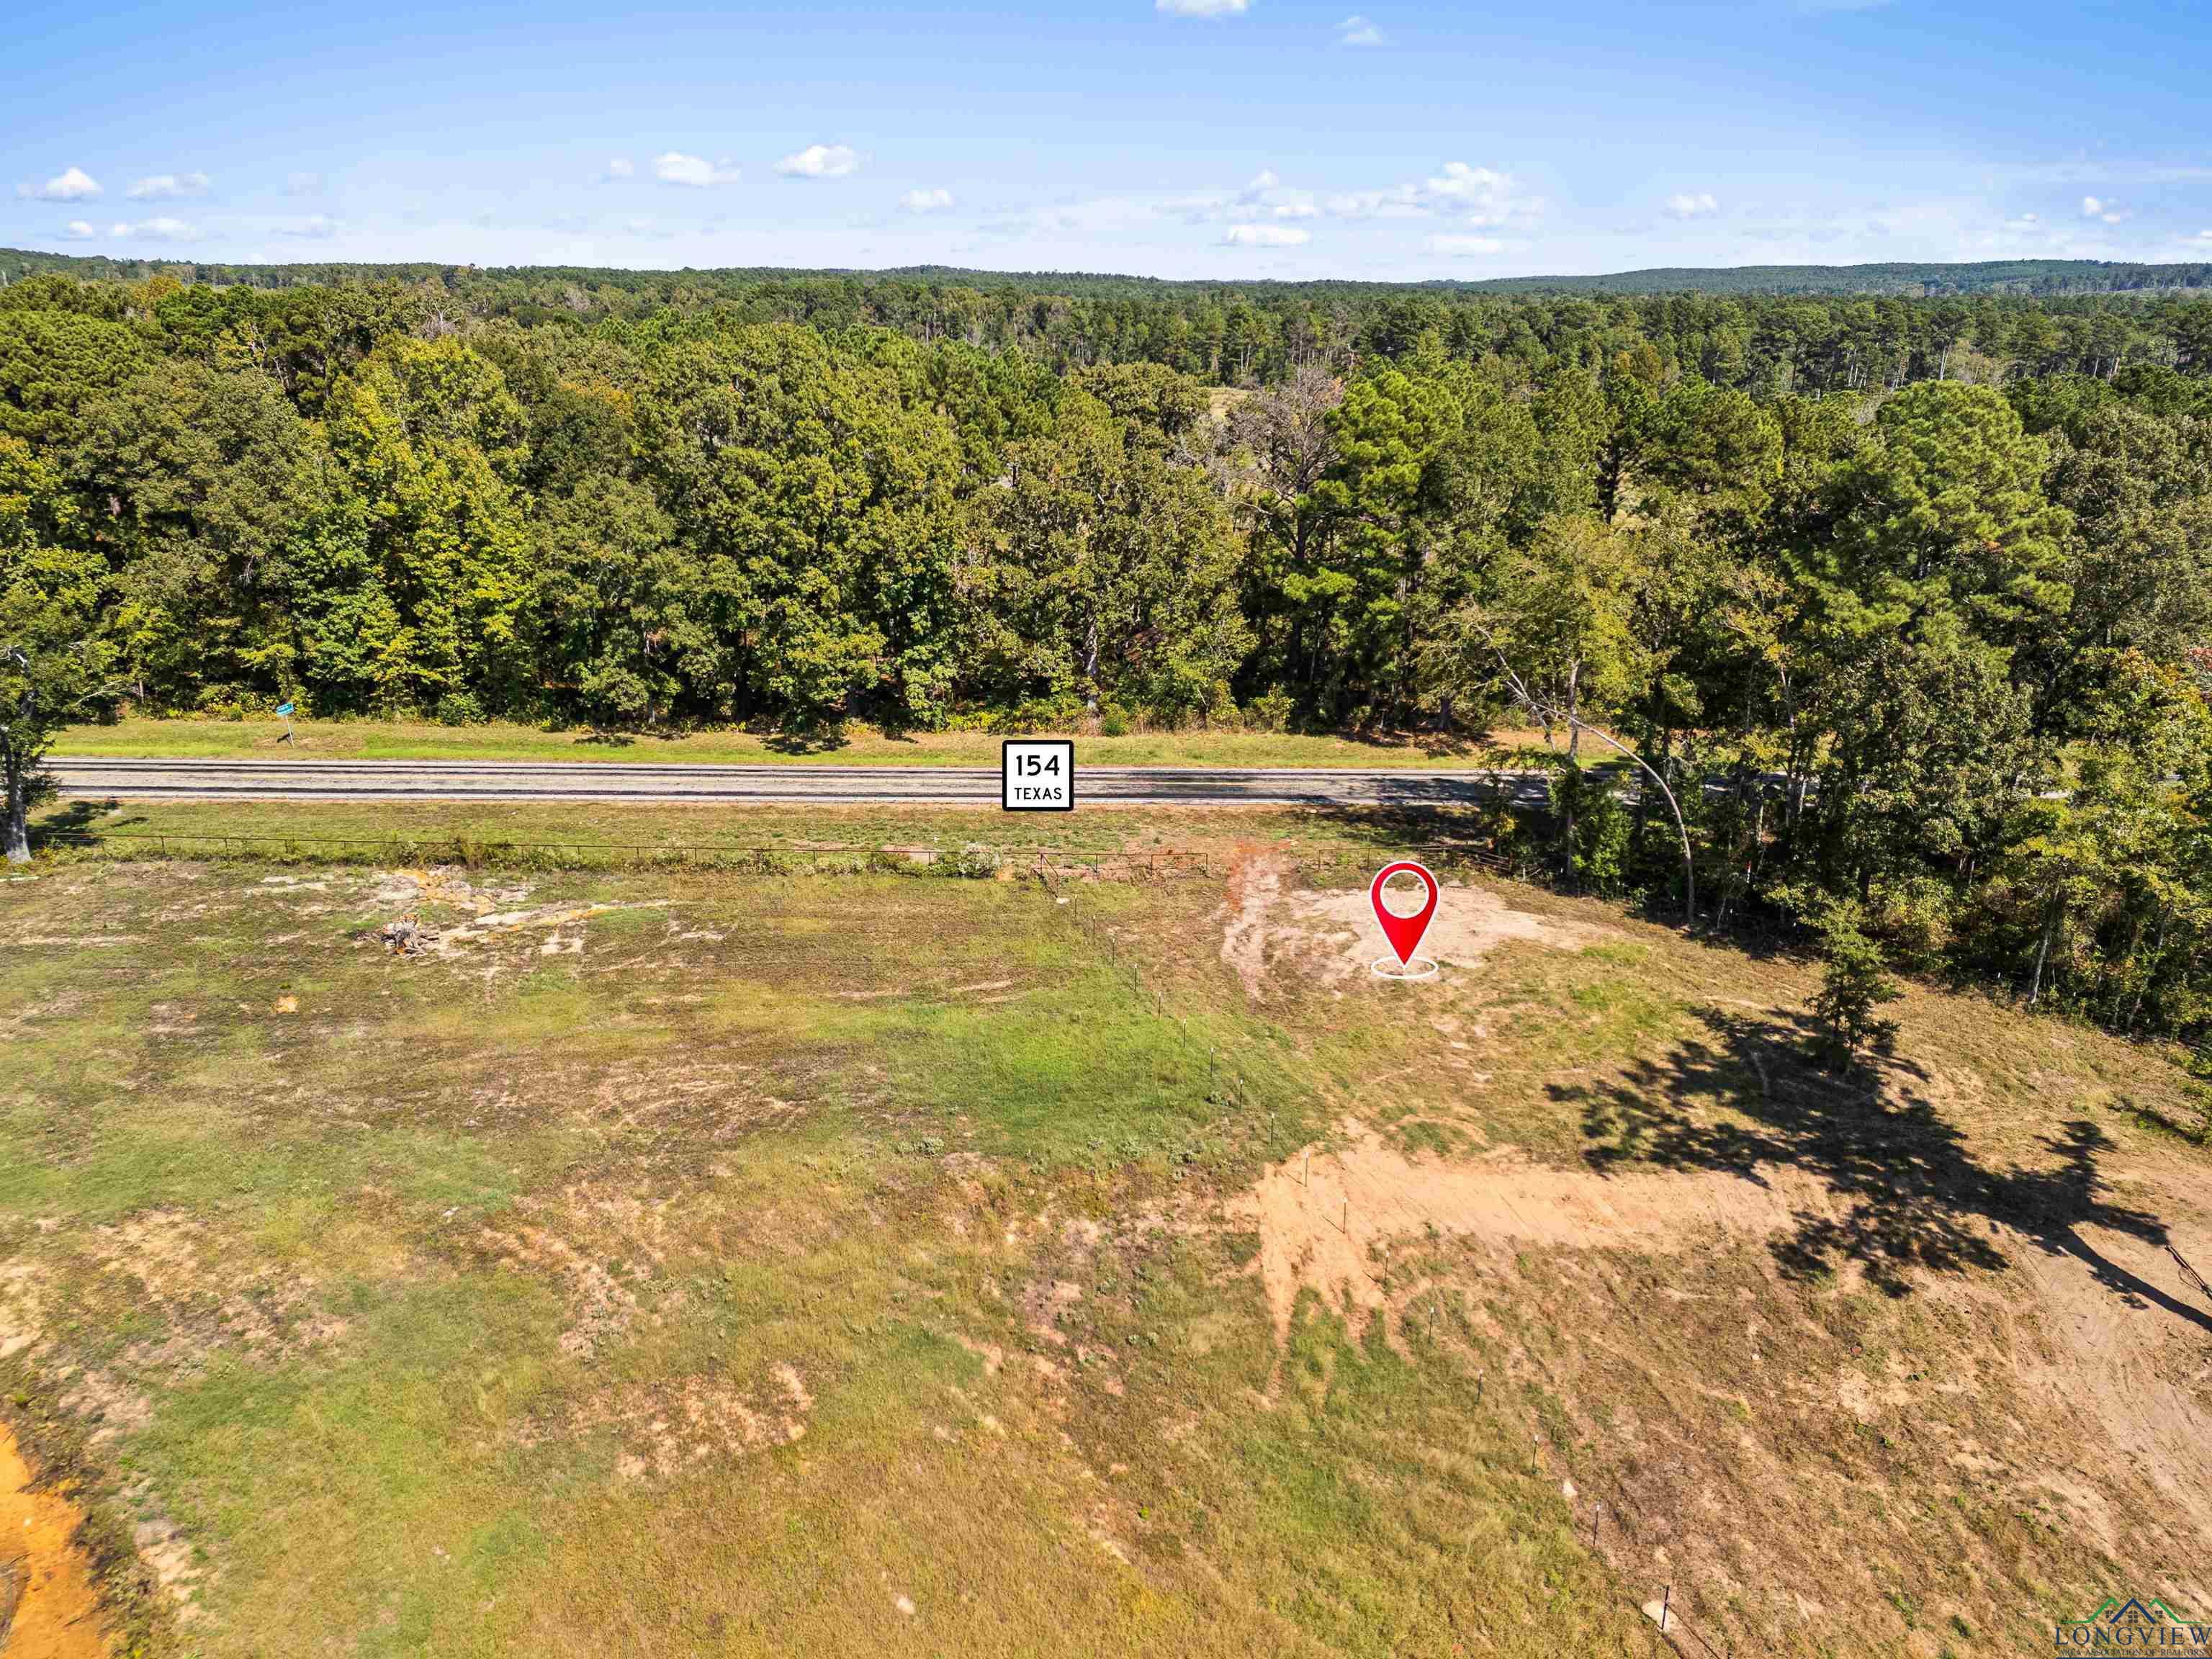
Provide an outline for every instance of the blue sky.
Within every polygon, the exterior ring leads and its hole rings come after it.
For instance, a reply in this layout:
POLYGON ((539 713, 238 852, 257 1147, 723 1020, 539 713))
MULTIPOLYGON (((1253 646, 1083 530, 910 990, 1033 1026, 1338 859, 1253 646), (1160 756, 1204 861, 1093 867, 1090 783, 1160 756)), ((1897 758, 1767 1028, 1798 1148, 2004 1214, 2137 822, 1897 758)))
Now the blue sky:
POLYGON ((2212 132, 2201 89, 2212 55, 2212 5, 2175 0, 1590 0, 1454 5, 1374 0, 1074 0, 1028 5, 622 7, 572 0, 340 7, 31 2, 13 25, 0 158, 0 246, 215 260, 394 259, 651 266, 954 264, 1190 276, 1467 277, 1688 264, 2050 257, 2212 260, 2212 132))

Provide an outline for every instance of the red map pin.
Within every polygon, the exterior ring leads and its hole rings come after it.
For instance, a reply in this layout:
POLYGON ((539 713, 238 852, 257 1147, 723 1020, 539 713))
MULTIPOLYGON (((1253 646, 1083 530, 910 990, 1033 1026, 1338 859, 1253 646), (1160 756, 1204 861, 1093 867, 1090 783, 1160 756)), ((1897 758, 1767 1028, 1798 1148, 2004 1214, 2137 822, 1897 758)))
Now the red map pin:
MULTIPOLYGON (((1409 969, 1437 906, 1440 886, 1431 872, 1416 861, 1402 860, 1386 866, 1374 878, 1370 889, 1370 903, 1378 922, 1401 967, 1409 969), (1390 878, 1401 872, 1417 877, 1425 888, 1425 901, 1418 913, 1402 916, 1389 909, 1384 901, 1384 886, 1390 878)), ((1378 962, 1376 972, 1382 971, 1378 962)))

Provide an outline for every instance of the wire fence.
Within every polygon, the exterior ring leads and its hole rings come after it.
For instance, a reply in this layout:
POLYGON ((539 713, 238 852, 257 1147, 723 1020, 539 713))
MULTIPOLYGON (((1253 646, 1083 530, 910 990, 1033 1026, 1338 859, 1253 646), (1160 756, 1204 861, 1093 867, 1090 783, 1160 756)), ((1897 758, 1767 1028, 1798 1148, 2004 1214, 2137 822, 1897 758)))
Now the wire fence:
MULTIPOLYGON (((939 872, 969 876, 1035 872, 1101 880, 1224 874, 1229 866, 1221 848, 1200 847, 1088 848, 1060 844, 813 842, 750 843, 667 842, 528 841, 472 837, 265 836, 216 832, 67 828, 43 830, 33 840, 39 850, 80 854, 312 864, 448 865, 529 870, 672 868, 763 874, 939 872)), ((1537 866, 1482 842, 1463 840, 1393 841, 1390 857, 1417 856, 1445 867, 1475 867, 1525 880, 1537 877, 1537 866)), ((1363 868, 1381 855, 1381 849, 1327 844, 1289 848, 1303 868, 1317 872, 1363 868)))
MULTIPOLYGON (((1735 1659, 1733 1638, 1723 1634, 1717 1643, 1696 1626, 1676 1596, 1677 1583, 1671 1580, 1662 1583, 1651 1600, 1636 1609, 1651 1621, 1654 1650, 1663 1641, 1674 1651, 1706 1659, 1735 1659)), ((1592 1498, 1588 1523, 1584 1528, 1577 1499, 1571 1503, 1570 1512, 1578 1537, 1586 1538, 1589 1552, 1611 1566, 1613 1559, 1605 1547, 1609 1540, 1625 1539, 1641 1552, 1651 1547, 1639 1534, 1630 1511, 1620 1503, 1617 1492, 1612 1503, 1600 1498, 1592 1498)))

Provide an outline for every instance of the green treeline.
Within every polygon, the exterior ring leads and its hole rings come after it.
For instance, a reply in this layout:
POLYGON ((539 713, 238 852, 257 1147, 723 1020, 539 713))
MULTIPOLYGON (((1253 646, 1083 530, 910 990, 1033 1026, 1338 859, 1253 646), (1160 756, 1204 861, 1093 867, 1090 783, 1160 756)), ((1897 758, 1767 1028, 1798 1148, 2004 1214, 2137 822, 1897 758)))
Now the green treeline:
POLYGON ((841 291, 860 304, 901 287, 1048 295, 1060 301, 1144 295, 1170 302, 1240 295, 1359 305, 1375 295, 1425 291, 1445 295, 1738 295, 2063 296, 2142 294, 2212 288, 2212 263, 2021 258, 1971 262, 1896 262, 1854 264, 1653 268, 1593 275, 1545 275, 1393 284, 1338 280, 1220 282, 1097 273, 994 271, 933 264, 876 271, 738 267, 660 271, 604 267, 485 267, 431 263, 301 263, 239 264, 178 258, 116 258, 0 247, 0 285, 38 274, 136 282, 165 273, 187 283, 276 289, 303 285, 436 283, 478 307, 515 301, 578 307, 631 305, 641 299, 735 299, 763 290, 836 305, 841 291))
MULTIPOLYGON (((2212 301, 1500 296, 1401 290, 1068 294, 892 277, 583 292, 558 272, 512 277, 257 289, 31 276, 0 290, 0 649, 26 646, 46 706, 418 714, 640 726, 862 717, 896 727, 1126 719, 1364 730, 1480 730, 1519 684, 1562 730, 1571 714, 1633 749, 1681 803, 1705 916, 1792 915, 1878 937, 1894 959, 2064 1004, 2122 1030, 2197 1036, 2212 1022, 2212 301)), ((1613 752, 1587 732, 1559 776, 1546 850, 1576 880, 1675 902, 1686 885, 1678 830, 1656 788, 1626 793, 1584 765, 1613 752)))

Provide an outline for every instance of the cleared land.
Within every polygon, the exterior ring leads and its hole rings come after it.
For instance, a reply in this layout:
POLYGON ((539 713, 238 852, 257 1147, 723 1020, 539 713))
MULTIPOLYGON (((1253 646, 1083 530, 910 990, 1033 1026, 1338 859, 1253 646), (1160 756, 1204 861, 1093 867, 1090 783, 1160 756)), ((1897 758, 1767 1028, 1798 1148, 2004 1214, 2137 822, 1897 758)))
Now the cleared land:
POLYGON ((1084 761, 1097 764, 1252 767, 1433 768, 1484 765, 1496 750, 1542 745, 1541 734, 1501 730, 1483 744, 1447 736, 1370 742, 1340 737, 1206 731, 1129 733, 1115 737, 1044 731, 1016 734, 969 732, 890 735, 854 721, 835 733, 805 736, 719 730, 672 736, 550 730, 505 722, 454 727, 422 721, 296 721, 294 740, 286 743, 281 721, 133 718, 69 728, 56 745, 60 753, 87 756, 218 758, 304 758, 379 760, 596 760, 645 763, 698 762, 996 768, 1004 735, 1075 736, 1084 761))
MULTIPOLYGON (((1510 884, 1448 892, 1431 985, 1374 981, 1352 894, 1255 836, 1212 847, 1226 873, 1152 883, 328 867, 82 860, 0 889, 0 1404, 34 1463, 71 1481, 122 1627, 162 1651, 428 1653, 1641 1653, 1658 1597, 1717 1649, 1802 1655, 2023 1651, 2123 1585, 2204 1605, 2212 1310, 2182 1263, 2212 1257, 2203 1152, 2183 1081, 2154 1054, 1976 1000, 1915 991, 1894 1060, 1839 1079, 1805 1059, 1806 973, 1510 884), (414 921, 414 955, 379 933, 414 921)), ((1341 824, 1274 817, 1274 837, 1356 846, 1341 824)))

